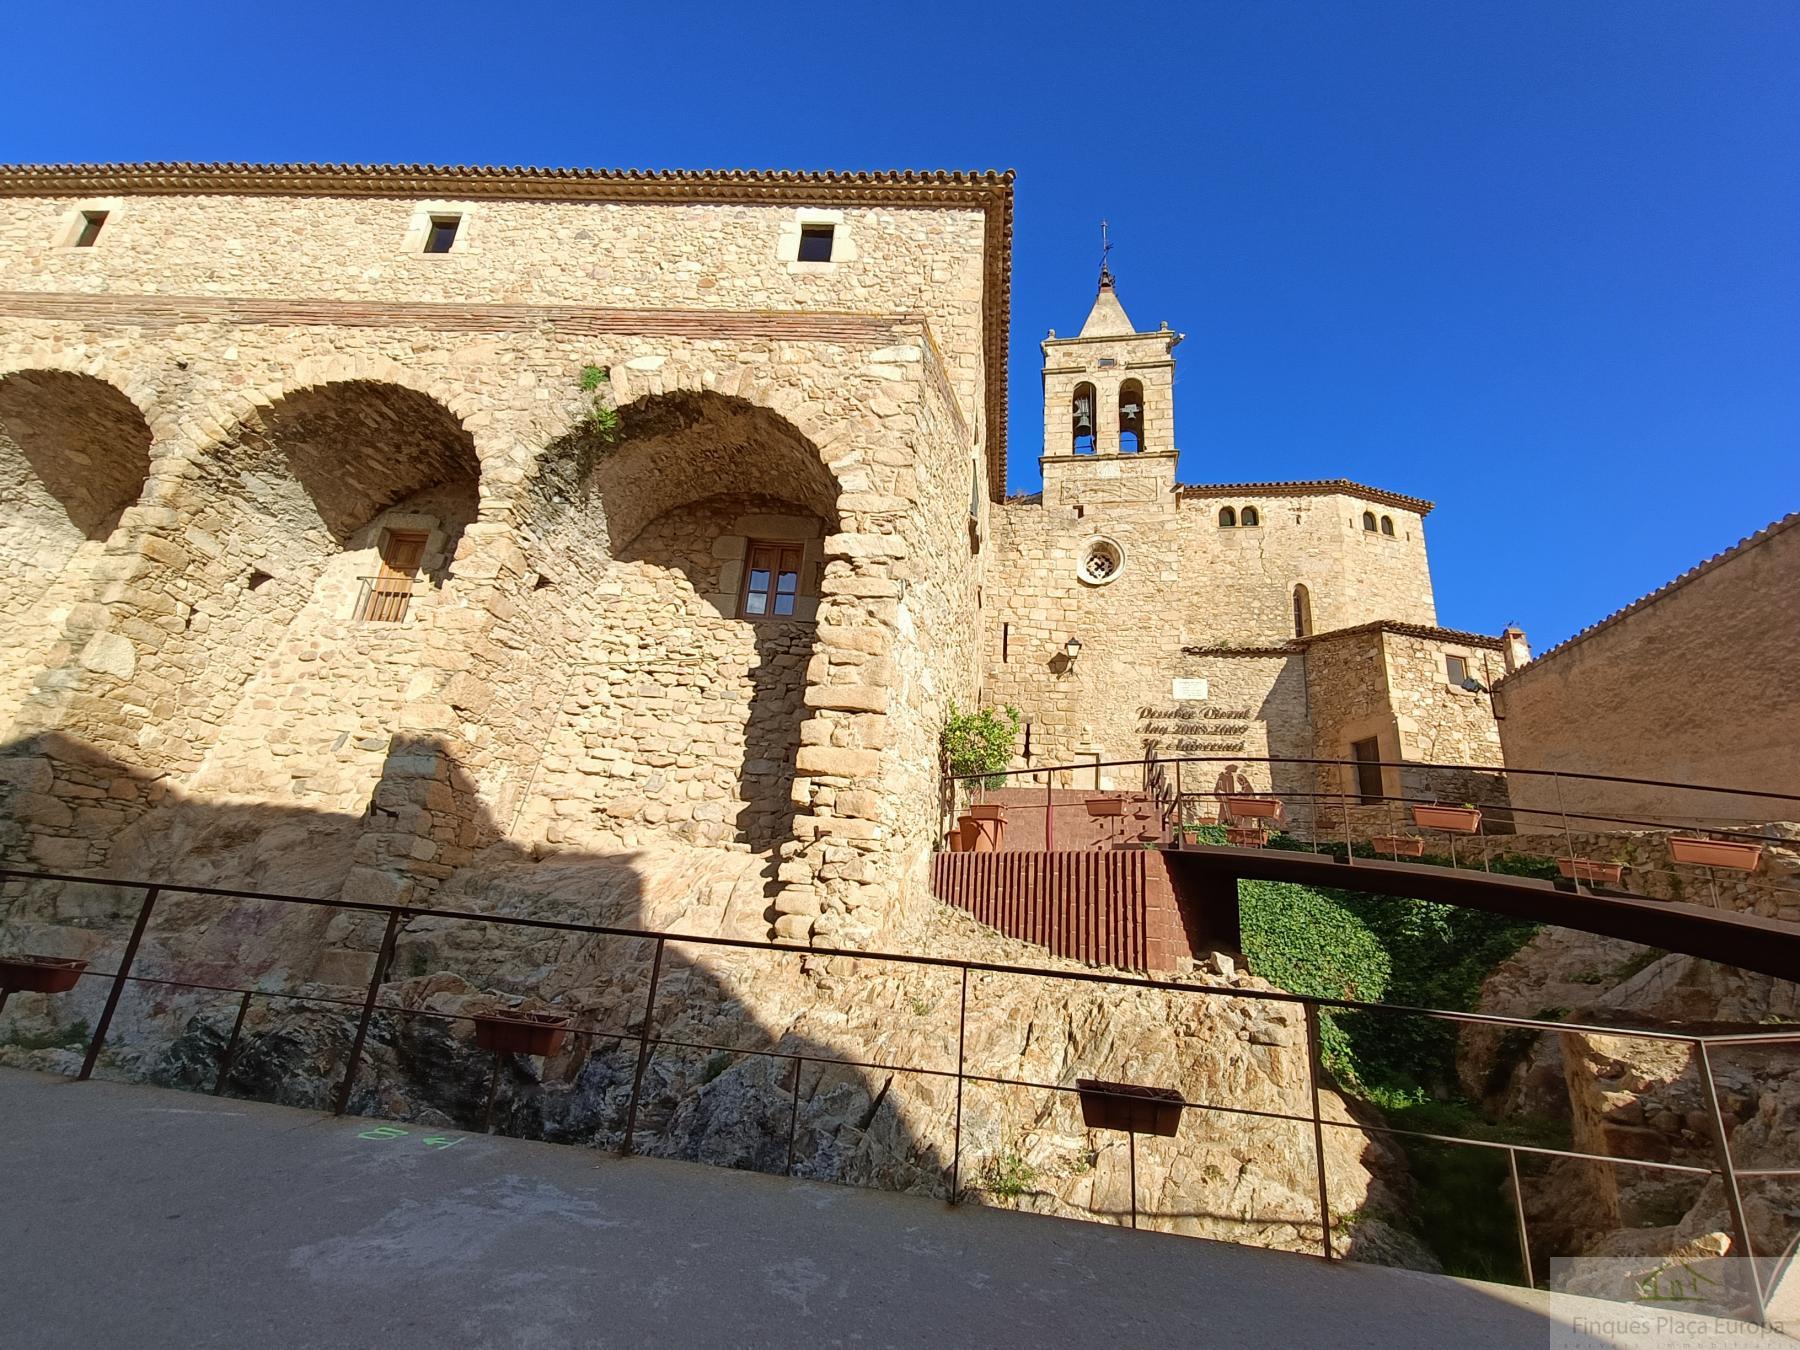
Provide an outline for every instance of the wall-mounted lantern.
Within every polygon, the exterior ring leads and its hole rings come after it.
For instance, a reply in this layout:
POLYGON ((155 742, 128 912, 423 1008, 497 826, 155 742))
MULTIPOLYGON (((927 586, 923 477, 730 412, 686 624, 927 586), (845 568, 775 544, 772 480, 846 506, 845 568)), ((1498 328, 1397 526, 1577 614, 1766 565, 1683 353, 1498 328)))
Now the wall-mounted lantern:
POLYGON ((1065 641, 1063 648, 1069 667, 1073 666, 1081 651, 1082 643, 1078 638, 1071 636, 1065 641))

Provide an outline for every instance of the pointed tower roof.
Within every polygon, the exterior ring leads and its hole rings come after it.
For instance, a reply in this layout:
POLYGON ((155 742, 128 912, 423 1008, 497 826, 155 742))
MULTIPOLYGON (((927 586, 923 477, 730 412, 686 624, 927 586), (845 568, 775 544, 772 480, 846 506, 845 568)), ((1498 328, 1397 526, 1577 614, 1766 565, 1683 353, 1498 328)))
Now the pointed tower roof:
POLYGON ((1135 329, 1116 296, 1113 275, 1103 267, 1101 274, 1098 294, 1091 310, 1078 336, 1084 338, 1125 336, 1135 334, 1135 329))

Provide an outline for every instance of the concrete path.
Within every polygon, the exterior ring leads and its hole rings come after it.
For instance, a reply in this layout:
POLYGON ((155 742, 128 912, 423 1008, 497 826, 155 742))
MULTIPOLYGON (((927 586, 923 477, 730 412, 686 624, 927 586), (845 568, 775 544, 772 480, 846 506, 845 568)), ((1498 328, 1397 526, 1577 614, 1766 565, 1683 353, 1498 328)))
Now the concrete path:
MULTIPOLYGON (((589 1150, 395 1126, 169 1091, 0 1070, 0 1347, 356 1347, 821 1346, 1319 1347, 1323 1350, 1660 1345, 1674 1341, 1574 1333, 1575 1318, 1623 1321, 1616 1305, 1062 1220, 646 1159, 621 1160, 589 1150)), ((1739 1327, 1694 1343, 1710 1348, 1793 1344, 1739 1327)))

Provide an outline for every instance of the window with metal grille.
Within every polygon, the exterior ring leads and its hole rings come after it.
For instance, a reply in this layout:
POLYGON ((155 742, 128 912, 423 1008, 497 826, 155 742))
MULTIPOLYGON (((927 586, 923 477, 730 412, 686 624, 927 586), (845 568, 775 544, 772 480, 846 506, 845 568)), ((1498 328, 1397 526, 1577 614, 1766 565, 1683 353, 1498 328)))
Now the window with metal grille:
POLYGON ((829 224, 802 225, 797 257, 800 262, 830 262, 832 257, 835 227, 829 224))
POLYGON ((428 253, 447 253, 451 251, 458 233, 461 219, 460 215, 433 215, 430 220, 424 251, 428 253))
POLYGON ((364 622, 400 622, 405 618, 428 538, 426 531, 391 530, 384 532, 380 546, 381 564, 378 576, 364 578, 356 618, 364 622))
POLYGON ((108 218, 108 212, 103 210, 81 212, 81 223, 73 243, 75 247, 93 247, 97 240, 108 218))
POLYGON ((1383 783, 1378 738, 1369 738, 1352 743, 1351 756, 1355 763, 1356 786, 1360 805, 1378 804, 1383 798, 1383 783))
POLYGON ((803 548, 799 544, 751 542, 747 550, 745 578, 739 616, 748 618, 787 617, 795 614, 803 548))

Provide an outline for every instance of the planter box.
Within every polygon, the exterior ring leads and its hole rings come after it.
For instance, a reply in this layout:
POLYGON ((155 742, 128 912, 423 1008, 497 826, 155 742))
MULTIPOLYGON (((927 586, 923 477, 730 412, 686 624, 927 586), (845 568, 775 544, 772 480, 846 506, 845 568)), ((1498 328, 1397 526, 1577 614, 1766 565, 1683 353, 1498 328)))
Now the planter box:
POLYGON ((1280 799, 1269 797, 1232 797, 1226 799, 1233 816, 1249 818, 1272 819, 1279 815, 1281 808, 1280 799))
POLYGON ((1389 835, 1372 837, 1369 842, 1379 853, 1405 857, 1419 857, 1423 855, 1425 841, 1421 838, 1410 836, 1389 835))
POLYGON ((1616 885, 1622 882, 1623 864, 1582 858, 1564 858, 1557 861, 1558 870, 1563 877, 1579 881, 1616 885))
POLYGON ((1267 843, 1268 832, 1260 827, 1228 827, 1226 831, 1227 842, 1235 846, 1261 848, 1267 843))
POLYGON ((1185 1103, 1180 1093, 1174 1089, 1079 1078, 1076 1083, 1080 1099, 1084 1124, 1088 1129, 1106 1129, 1170 1137, 1177 1135, 1181 1112, 1185 1103))
POLYGON ((1114 817, 1123 815, 1123 800, 1118 798, 1088 798, 1085 803, 1089 815, 1093 817, 1114 817))
POLYGON ((1005 807, 1000 804, 975 804, 970 807, 967 814, 978 820, 992 820, 996 821, 1004 819, 1005 807))
POLYGON ((1758 844, 1687 837, 1671 837, 1669 842, 1673 859, 1677 862, 1748 871, 1753 871, 1759 865, 1763 847, 1758 844))
POLYGON ((1416 805, 1411 808, 1415 823, 1422 828, 1429 828, 1458 833, 1475 833, 1479 827, 1481 814, 1479 809, 1468 807, 1454 807, 1431 805, 1416 805))
POLYGON ((27 955, 0 957, 0 988, 7 992, 62 993, 74 988, 87 964, 86 960, 27 955))
POLYGON ((475 1015, 475 1041, 480 1048, 492 1051, 531 1055, 553 1055, 562 1047, 567 1034, 567 1016, 562 1014, 523 1012, 497 1013, 475 1015))

